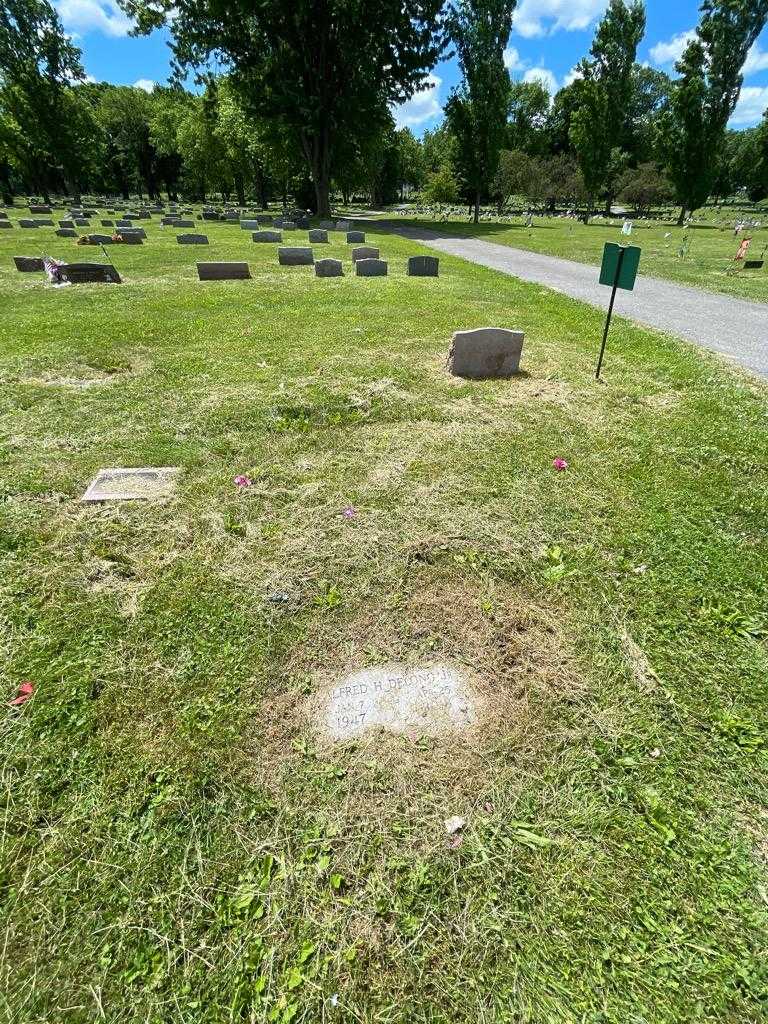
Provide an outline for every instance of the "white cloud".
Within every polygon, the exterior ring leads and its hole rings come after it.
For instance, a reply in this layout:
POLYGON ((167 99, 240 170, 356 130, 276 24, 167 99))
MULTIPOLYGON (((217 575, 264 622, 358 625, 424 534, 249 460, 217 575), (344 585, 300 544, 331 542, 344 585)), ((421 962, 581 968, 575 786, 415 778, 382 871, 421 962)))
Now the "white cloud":
POLYGON ((526 66, 525 62, 521 59, 518 51, 515 47, 509 46, 503 52, 504 67, 510 71, 521 70, 526 66))
POLYGON ((650 56, 655 63, 660 65, 675 64, 681 57, 683 52, 690 41, 696 36, 694 28, 679 33, 666 41, 662 41, 653 46, 650 51, 650 56))
POLYGON ((540 82, 552 97, 558 90, 558 84, 557 79, 553 72, 544 67, 535 67, 527 70, 523 76, 523 81, 528 82, 540 82))
POLYGON ((768 52, 760 50, 759 42, 755 42, 749 52, 746 59, 743 69, 743 74, 746 76, 768 69, 768 52))
POLYGON ((416 94, 409 100, 394 108, 393 112, 397 127, 415 127, 435 118, 440 114, 441 110, 439 99, 439 92, 442 81, 441 77, 431 74, 426 79, 425 88, 416 94))
POLYGON ((729 122, 729 127, 744 127, 756 124, 761 118, 764 112, 768 107, 768 86, 762 87, 746 86, 741 89, 740 96, 733 114, 729 122))
POLYGON ((150 93, 154 90, 156 84, 153 80, 145 79, 139 79, 133 83, 133 87, 144 90, 145 92, 150 93))
POLYGON ((97 32, 114 37, 127 36, 132 26, 132 22, 120 8, 115 0, 61 0, 55 5, 65 29, 79 36, 91 32, 97 32))
POLYGON ((563 87, 568 86, 578 79, 583 77, 582 73, 578 66, 574 66, 564 77, 563 82, 563 87))
POLYGON ((514 16, 513 31, 527 38, 539 37, 554 33, 559 30, 572 31, 586 29, 598 15, 602 14, 607 5, 607 0, 522 0, 514 16))

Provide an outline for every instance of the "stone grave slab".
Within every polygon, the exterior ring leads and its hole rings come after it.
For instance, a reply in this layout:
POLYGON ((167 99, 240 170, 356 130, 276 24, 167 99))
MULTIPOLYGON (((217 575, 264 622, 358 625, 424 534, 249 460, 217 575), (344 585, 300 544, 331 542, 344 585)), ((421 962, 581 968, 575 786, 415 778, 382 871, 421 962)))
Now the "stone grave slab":
POLYGON ((176 216, 168 216, 161 218, 160 223, 163 226, 179 226, 179 218, 176 216))
POLYGON ((6 220, 0 220, 0 228, 12 228, 12 224, 10 221, 6 220))
POLYGON ((100 226, 105 227, 114 227, 115 225, 114 221, 110 219, 100 219, 100 226))
POLYGON ((92 233, 86 236, 90 241, 90 244, 97 244, 102 245, 113 244, 113 238, 111 234, 92 233))
POLYGON ((407 276, 416 276, 437 277, 439 274, 439 259, 431 256, 413 256, 408 258, 407 276))
POLYGON ((472 330, 454 332, 448 356, 448 368, 453 375, 475 379, 510 377, 518 373, 524 338, 524 332, 501 328, 488 327, 472 330))
POLYGON ((321 220, 319 223, 319 228, 323 230, 329 231, 336 230, 336 222, 329 220, 321 220))
POLYGON ((329 738, 336 742, 354 740, 367 731, 380 729, 416 739, 422 736, 438 736, 465 731, 478 721, 477 700, 464 673, 456 667, 446 663, 438 663, 415 667, 393 663, 352 672, 321 694, 318 709, 318 726, 329 738))
POLYGON ((73 222, 74 226, 79 227, 90 227, 90 219, 81 217, 74 217, 73 222))
POLYGON ((335 230, 344 232, 348 231, 352 229, 352 222, 348 220, 338 220, 335 225, 335 230))
POLYGON ((347 243, 364 243, 366 239, 365 233, 362 231, 352 230, 354 231, 348 231, 346 235, 346 239, 347 243))
POLYGON ((290 220, 283 220, 282 225, 283 230, 296 230, 296 223, 290 220))
POLYGON ((220 218, 218 212, 210 210, 202 210, 202 219, 206 221, 218 221, 220 218))
POLYGON ((379 248, 368 246, 361 246, 353 249, 351 256, 353 262, 364 259, 379 259, 380 253, 379 248))
POLYGON ((81 498, 80 502, 100 502, 136 499, 149 500, 168 497, 175 489, 180 469, 172 467, 159 468, 109 468, 100 470, 81 498))
POLYGON ((312 265, 314 262, 313 252, 311 248, 299 247, 282 247, 278 249, 278 259, 280 265, 287 266, 312 265))
POLYGON ((201 234, 187 233, 187 234, 176 235, 177 244, 209 245, 209 241, 207 235, 201 234))
POLYGON ((15 266, 17 271, 25 273, 34 272, 42 272, 44 268, 42 257, 20 256, 13 257, 15 266))
POLYGON ((250 272, 248 263, 231 261, 232 262, 197 262, 199 280, 204 281, 239 280, 250 279, 250 272))
POLYGON ((355 262, 356 276, 387 276, 388 268, 387 262, 379 259, 371 258, 366 259, 360 259, 355 262))
POLYGON ((73 228, 60 228, 55 231, 56 236, 66 238, 77 238, 77 231, 73 228))
POLYGON ((259 228, 259 221, 256 219, 240 219, 240 225, 241 229, 246 230, 257 231, 259 228))
POLYGON ((34 215, 39 214, 52 214, 52 208, 47 205, 37 205, 31 204, 29 207, 29 212, 34 215))
POLYGON ((120 230, 119 232, 121 239, 122 237, 123 244, 132 245, 142 245, 143 241, 146 237, 145 233, 141 234, 135 230, 130 231, 126 230, 120 230))
POLYGON ((195 226, 194 219, 178 219, 174 222, 174 226, 181 228, 192 228, 195 226))
POLYGON ((253 242, 273 242, 271 243, 282 242, 282 231, 266 230, 262 230, 253 232, 252 237, 253 242))
POLYGON ((115 267, 109 264, 100 264, 88 262, 64 264, 60 266, 59 271, 62 280, 75 284, 92 283, 122 283, 120 276, 115 267))
POLYGON ((328 234, 326 229, 310 229, 308 233, 308 239, 310 243, 328 243, 328 234))
POLYGON ((315 261, 315 273, 317 277, 339 277, 343 276, 343 268, 341 260, 330 258, 325 258, 315 261))
POLYGON ((71 228, 75 227, 73 219, 65 219, 63 220, 59 220, 59 227, 64 228, 71 228))
POLYGON ((272 224, 275 218, 271 215, 259 213, 258 218, 260 224, 272 224))

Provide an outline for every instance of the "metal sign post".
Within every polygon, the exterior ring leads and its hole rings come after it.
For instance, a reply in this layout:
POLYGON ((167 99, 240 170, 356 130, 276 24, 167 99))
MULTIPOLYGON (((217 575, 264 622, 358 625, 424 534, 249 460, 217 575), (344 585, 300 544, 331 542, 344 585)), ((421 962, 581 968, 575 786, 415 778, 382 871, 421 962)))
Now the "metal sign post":
POLYGON ((621 288, 630 291, 634 288, 641 249, 635 246, 622 246, 615 243, 605 243, 600 275, 600 283, 612 287, 612 289, 595 376, 599 381, 617 290, 621 288))

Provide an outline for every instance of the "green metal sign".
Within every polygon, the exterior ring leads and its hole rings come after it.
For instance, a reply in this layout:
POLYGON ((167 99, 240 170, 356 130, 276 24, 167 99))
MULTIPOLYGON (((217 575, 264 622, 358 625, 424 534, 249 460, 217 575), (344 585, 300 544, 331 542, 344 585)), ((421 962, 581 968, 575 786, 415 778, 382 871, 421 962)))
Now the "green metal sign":
POLYGON ((641 251, 638 246, 623 246, 609 242, 605 244, 600 275, 600 284, 632 291, 635 283, 641 251))

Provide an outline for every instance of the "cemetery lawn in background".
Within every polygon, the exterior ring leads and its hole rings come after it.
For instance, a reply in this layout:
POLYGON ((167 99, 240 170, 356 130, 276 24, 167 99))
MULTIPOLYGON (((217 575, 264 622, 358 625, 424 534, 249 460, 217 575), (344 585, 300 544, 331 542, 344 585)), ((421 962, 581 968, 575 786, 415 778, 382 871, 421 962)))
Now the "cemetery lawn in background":
POLYGON ((536 217, 531 228, 525 226, 523 217, 515 217, 512 223, 484 221, 476 225, 461 220, 435 221, 406 217, 401 220, 465 237, 476 237, 499 244, 594 265, 599 268, 605 241, 642 247, 639 274, 671 280, 686 285, 724 293, 754 301, 768 301, 768 254, 763 269, 748 270, 740 269, 736 275, 727 272, 735 266, 733 258, 743 237, 753 237, 747 258, 759 259, 768 243, 768 216, 752 212, 750 216, 765 222, 766 226, 733 236, 733 224, 740 216, 729 209, 722 217, 729 226, 725 231, 717 228, 715 211, 707 210, 707 221, 698 221, 687 231, 671 222, 633 220, 633 231, 629 237, 621 235, 622 218, 596 218, 587 225, 573 219, 536 217), (678 254, 686 233, 690 244, 687 255, 681 259, 678 254))
POLYGON ((317 279, 312 268, 279 268, 275 246, 255 245, 239 226, 209 222, 207 259, 248 260, 252 280, 198 283, 195 252, 152 223, 144 246, 112 249, 124 284, 52 288, 12 267, 13 253, 81 254, 47 229, 0 234, 0 422, 3 444, 0 562, 3 788, 1 1007, 14 1023, 107 1021, 445 1022, 757 1022, 764 1008, 768 847, 766 387, 683 343, 615 319, 600 385, 593 378, 603 318, 599 311, 532 285, 441 255, 439 278, 406 277, 406 259, 420 248, 398 237, 365 231, 390 266, 387 278, 356 278, 343 234, 332 233, 321 255, 344 260, 345 277, 317 279), (306 710, 321 686, 359 668, 388 662, 462 665, 482 689, 484 713, 477 728, 459 738, 360 737, 351 747, 320 741, 306 710), (449 376, 444 366, 452 331, 490 325, 524 330, 523 374, 510 380, 469 381, 449 376), (165 500, 88 505, 77 500, 102 467, 181 467, 174 494, 165 500), (16 709, 5 706, 27 679, 34 697, 16 709), (449 837, 444 821, 459 816, 467 823, 449 837))

